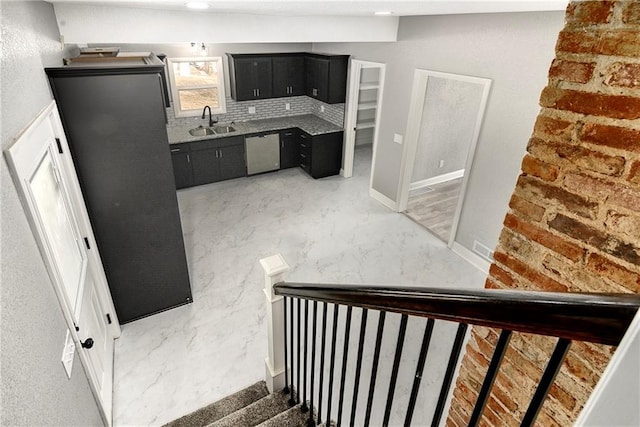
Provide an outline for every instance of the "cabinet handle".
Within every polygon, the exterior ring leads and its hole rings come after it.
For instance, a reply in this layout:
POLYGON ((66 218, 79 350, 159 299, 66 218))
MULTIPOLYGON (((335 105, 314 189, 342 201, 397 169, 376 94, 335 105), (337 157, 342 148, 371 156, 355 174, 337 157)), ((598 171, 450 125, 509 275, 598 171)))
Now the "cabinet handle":
POLYGON ((260 89, 257 89, 257 96, 260 96, 260 89))
POLYGON ((285 133, 285 136, 291 136, 292 134, 292 132, 289 132, 285 133))
POLYGON ((187 154, 187 162, 190 163, 190 156, 191 155, 187 154))
POLYGON ((218 155, 218 150, 215 150, 216 158, 220 157, 218 155))
POLYGON ((224 151, 220 150, 220 158, 224 157, 223 156, 223 152, 224 151))
POLYGON ((179 152, 182 150, 179 148, 174 148, 176 149, 171 149, 171 152, 179 152))
POLYGON ((301 155, 300 153, 301 157, 306 158, 307 156, 305 154, 301 153, 301 155))
POLYGON ((281 148, 284 148, 284 141, 281 141, 281 148))
POLYGON ((307 148, 307 145, 305 144, 300 144, 301 147, 307 148))

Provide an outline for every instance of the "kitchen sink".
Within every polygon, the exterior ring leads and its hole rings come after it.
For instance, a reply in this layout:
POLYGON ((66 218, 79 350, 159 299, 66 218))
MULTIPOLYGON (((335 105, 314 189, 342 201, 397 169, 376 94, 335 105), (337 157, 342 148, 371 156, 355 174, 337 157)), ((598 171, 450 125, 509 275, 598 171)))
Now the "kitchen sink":
POLYGON ((189 130, 189 133, 193 136, 202 136, 213 135, 216 133, 213 129, 206 127, 204 127, 200 126, 200 127, 189 130))
POLYGON ((236 130, 235 128, 231 126, 217 125, 210 128, 217 134, 223 134, 233 132, 236 130))
POLYGON ((224 134, 236 131, 235 127, 229 126, 217 125, 212 127, 206 127, 200 126, 196 128, 189 130, 189 133, 193 136, 204 136, 220 134, 224 134))

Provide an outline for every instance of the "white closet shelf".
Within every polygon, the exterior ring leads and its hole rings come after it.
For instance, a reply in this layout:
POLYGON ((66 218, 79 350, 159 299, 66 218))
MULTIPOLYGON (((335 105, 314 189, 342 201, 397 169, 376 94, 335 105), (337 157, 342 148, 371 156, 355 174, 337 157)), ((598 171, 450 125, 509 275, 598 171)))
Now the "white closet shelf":
POLYGON ((369 110, 374 109, 377 107, 377 103, 375 102, 363 102, 365 103, 360 103, 358 106, 358 110, 369 110))
POLYGON ((362 90, 367 90, 378 89, 379 87, 378 83, 361 83, 359 89, 362 90))
POLYGON ((356 129, 359 130, 363 129, 374 128, 375 126, 375 122, 373 121, 369 121, 365 122, 359 123, 356 125, 356 129))

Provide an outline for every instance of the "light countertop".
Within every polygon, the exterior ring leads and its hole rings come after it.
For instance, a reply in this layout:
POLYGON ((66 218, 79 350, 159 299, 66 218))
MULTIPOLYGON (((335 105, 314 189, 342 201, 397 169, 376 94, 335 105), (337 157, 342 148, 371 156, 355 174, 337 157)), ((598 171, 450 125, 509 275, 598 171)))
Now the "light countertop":
MULTIPOLYGON (((194 137, 189 134, 189 130, 197 126, 193 124, 169 127, 167 129, 169 143, 173 144, 228 137, 244 135, 263 132, 276 131, 296 127, 313 136, 322 134, 342 131, 344 129, 313 114, 293 116, 263 119, 240 122, 236 122, 232 125, 237 131, 223 134, 210 135, 194 137)), ((207 120, 202 120, 203 126, 207 124, 207 120)), ((219 123, 226 126, 229 123, 219 123)))

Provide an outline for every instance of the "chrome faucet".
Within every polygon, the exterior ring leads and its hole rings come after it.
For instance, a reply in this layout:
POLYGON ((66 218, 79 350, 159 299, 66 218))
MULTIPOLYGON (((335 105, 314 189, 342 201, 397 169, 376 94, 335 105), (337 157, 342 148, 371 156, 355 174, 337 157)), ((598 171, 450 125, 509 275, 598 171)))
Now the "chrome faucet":
POLYGON ((212 119, 212 115, 210 105, 209 107, 208 105, 203 108, 202 119, 205 119, 207 108, 209 111, 209 127, 211 127, 216 123, 218 122, 218 118, 216 116, 216 120, 212 119))

